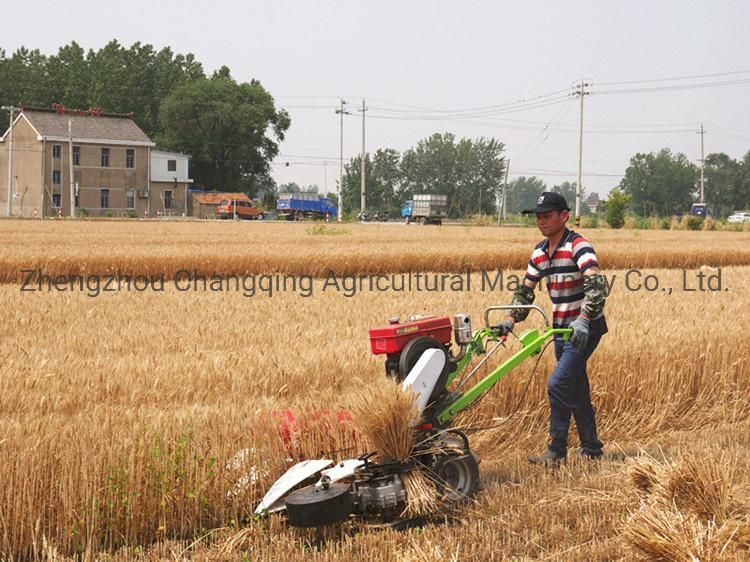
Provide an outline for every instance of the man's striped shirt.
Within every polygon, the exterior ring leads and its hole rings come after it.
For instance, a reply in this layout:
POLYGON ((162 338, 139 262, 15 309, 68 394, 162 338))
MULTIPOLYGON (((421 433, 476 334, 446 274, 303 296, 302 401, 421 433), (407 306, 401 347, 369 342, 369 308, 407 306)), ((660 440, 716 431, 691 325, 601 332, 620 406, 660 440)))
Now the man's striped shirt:
MULTIPOLYGON (((553 307, 553 327, 565 327, 578 317, 584 296, 583 287, 583 272, 592 267, 599 267, 596 255, 592 246, 582 235, 566 228, 557 247, 552 255, 548 255, 549 241, 545 239, 535 246, 530 259, 525 277, 536 284, 547 277, 547 287, 553 307)), ((600 313, 596 318, 601 318, 604 313, 600 313)))

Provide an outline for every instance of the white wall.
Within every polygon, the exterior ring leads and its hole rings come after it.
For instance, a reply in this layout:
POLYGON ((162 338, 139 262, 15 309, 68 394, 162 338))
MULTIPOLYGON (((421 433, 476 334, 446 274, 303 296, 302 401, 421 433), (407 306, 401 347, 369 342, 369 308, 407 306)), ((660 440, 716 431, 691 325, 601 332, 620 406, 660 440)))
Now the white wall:
POLYGON ((191 182, 188 175, 188 168, 189 156, 181 154, 157 151, 151 150, 151 181, 168 181, 172 182, 176 180, 178 182, 191 182), (176 160, 176 171, 168 171, 168 160, 176 160))

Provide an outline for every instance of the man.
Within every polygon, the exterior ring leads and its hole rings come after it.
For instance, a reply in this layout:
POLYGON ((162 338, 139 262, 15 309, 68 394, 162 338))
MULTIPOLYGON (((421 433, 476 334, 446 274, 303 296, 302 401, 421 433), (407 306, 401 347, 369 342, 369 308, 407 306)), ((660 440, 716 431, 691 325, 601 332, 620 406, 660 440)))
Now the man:
MULTIPOLYGON (((573 328, 572 336, 568 342, 556 336, 554 342, 557 364, 548 380, 548 395, 550 407, 550 441, 545 452, 528 458, 531 463, 544 465, 557 464, 566 458, 570 416, 574 418, 581 442, 581 456, 592 459, 602 456, 602 445, 597 435, 594 409, 591 403, 586 364, 607 329, 603 311, 607 290, 593 247, 584 237, 566 227, 570 209, 562 195, 552 192, 544 192, 538 199, 536 208, 524 210, 524 214, 535 213, 537 225, 545 239, 534 247, 522 287, 514 292, 512 304, 531 305, 534 300, 534 289, 541 278, 547 278, 547 286, 553 306, 553 326, 557 328, 573 328)), ((513 310, 500 327, 503 334, 510 332, 515 324, 526 319, 530 309, 513 310)))

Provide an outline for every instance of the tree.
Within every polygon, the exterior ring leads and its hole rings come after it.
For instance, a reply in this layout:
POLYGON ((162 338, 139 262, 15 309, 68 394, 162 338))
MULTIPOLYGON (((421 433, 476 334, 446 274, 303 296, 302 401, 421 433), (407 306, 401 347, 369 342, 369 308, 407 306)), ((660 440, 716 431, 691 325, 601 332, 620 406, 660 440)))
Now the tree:
POLYGON ((403 183, 402 188, 402 199, 409 199, 415 194, 427 193, 444 194, 448 196, 449 208, 456 217, 455 207, 457 187, 460 180, 461 171, 458 165, 458 151, 454 135, 450 133, 441 134, 436 132, 429 138, 419 141, 416 146, 404 152, 401 165, 403 183))
POLYGON ((644 216, 656 215, 665 216, 686 213, 693 201, 696 189, 696 167, 681 153, 674 155, 666 148, 657 153, 637 154, 631 158, 630 163, 620 184, 620 188, 632 197, 633 210, 637 215, 644 216))
MULTIPOLYGON (((566 181, 561 184, 553 187, 552 191, 560 194, 564 196, 569 206, 574 210, 576 198, 577 182, 570 182, 566 181)), ((586 190, 582 187, 581 194, 580 214, 583 215, 590 214, 589 206, 585 203, 586 199, 586 190)))
POLYGON ((270 176, 270 162, 278 153, 278 143, 283 140, 291 120, 285 110, 276 110, 272 97, 258 81, 237 84, 224 66, 209 79, 198 79, 180 85, 165 99, 160 108, 160 122, 164 132, 157 139, 167 148, 191 154, 195 181, 214 189, 230 191, 244 191, 252 196, 273 182, 270 176))
MULTIPOLYGON (((391 149, 379 149, 373 154, 366 154, 365 159, 366 201, 366 208, 372 211, 379 210, 385 210, 392 214, 397 213, 400 209, 398 194, 401 184, 401 159, 398 151, 391 149)), ((357 156, 349 161, 345 166, 342 194, 342 204, 345 212, 359 211, 361 206, 361 157, 357 156)))
POLYGON ((495 212, 497 195, 502 183, 505 164, 505 160, 502 154, 505 145, 495 139, 461 139, 457 141, 452 133, 436 133, 405 152, 401 164, 402 179, 401 190, 401 199, 407 199, 416 193, 429 193, 444 194, 448 196, 449 216, 458 217, 476 213, 484 213, 491 214, 495 212))
MULTIPOLYGON (((361 205, 361 156, 356 156, 344 165, 343 183, 341 192, 343 212, 348 213, 360 211, 361 205)), ((367 185, 372 184, 372 168, 370 160, 370 153, 365 154, 365 180, 367 185)), ((370 203, 374 203, 372 198, 366 191, 367 200, 366 207, 370 207, 370 203)))
MULTIPOLYGON (((61 47, 56 54, 46 57, 36 50, 30 51, 22 46, 8 59, 0 49, 0 83, 4 86, 0 91, 2 105, 21 105, 47 107, 54 103, 77 109, 100 107, 106 112, 133 113, 135 122, 152 138, 159 133, 159 112, 162 101, 180 84, 205 77, 202 67, 192 54, 175 54, 167 47, 157 52, 151 45, 136 42, 129 49, 113 40, 98 51, 90 50, 86 53, 75 41, 61 47)), ((0 120, 7 120, 7 113, 0 114, 0 120)))
POLYGON ((290 182, 282 184, 278 187, 278 193, 299 193, 301 190, 300 186, 295 182, 290 182))
POLYGON ((384 210, 397 215, 400 211, 400 203, 397 196, 401 186, 401 158, 399 152, 393 149, 378 149, 373 156, 371 171, 371 177, 368 181, 366 195, 369 205, 372 200, 373 210, 384 210))
POLYGON ((540 195, 547 190, 546 185, 543 180, 533 176, 529 177, 521 176, 508 183, 507 205, 509 213, 519 213, 525 209, 536 207, 536 203, 540 195))
MULTIPOLYGON (((29 50, 25 47, 21 47, 9 58, 1 57, 0 62, 2 69, 0 73, 3 86, 0 92, 1 105, 47 105, 50 95, 50 81, 46 70, 47 58, 37 50, 29 50)), ((8 114, 3 112, 3 123, 7 122, 8 114)))
POLYGON ((502 143, 493 138, 488 139, 481 137, 475 140, 461 141, 466 153, 461 161, 467 171, 466 181, 461 185, 462 203, 461 207, 465 214, 473 213, 482 214, 494 214, 497 209, 497 203, 504 177, 505 160, 502 154, 504 147, 502 143))
POLYGON ((741 190, 741 164, 724 153, 714 153, 707 156, 705 160, 705 187, 704 191, 705 201, 716 216, 725 217, 730 214, 736 209, 742 208, 746 193, 741 190))
POLYGON ((621 189, 615 188, 610 192, 609 197, 604 204, 607 222, 613 229, 618 229, 624 227, 624 220, 625 212, 628 207, 631 200, 632 196, 623 192, 621 189))

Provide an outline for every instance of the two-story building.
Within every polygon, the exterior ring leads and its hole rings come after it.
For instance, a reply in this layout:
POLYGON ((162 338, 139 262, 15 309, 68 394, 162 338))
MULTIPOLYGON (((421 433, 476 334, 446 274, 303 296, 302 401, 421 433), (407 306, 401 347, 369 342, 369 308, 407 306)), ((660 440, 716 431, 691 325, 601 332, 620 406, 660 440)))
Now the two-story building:
POLYGON ((192 215, 192 203, 189 189, 193 182, 189 177, 189 156, 185 154, 152 150, 150 167, 151 189, 150 197, 151 207, 149 216, 187 216, 192 215))
POLYGON ((24 217, 42 216, 144 216, 150 205, 150 156, 154 143, 134 122, 131 115, 108 114, 97 111, 73 111, 57 106, 52 109, 24 108, 13 121, 13 141, 11 149, 10 128, 0 139, 0 208, 7 215, 8 174, 9 158, 13 159, 11 185, 12 215, 24 217))

